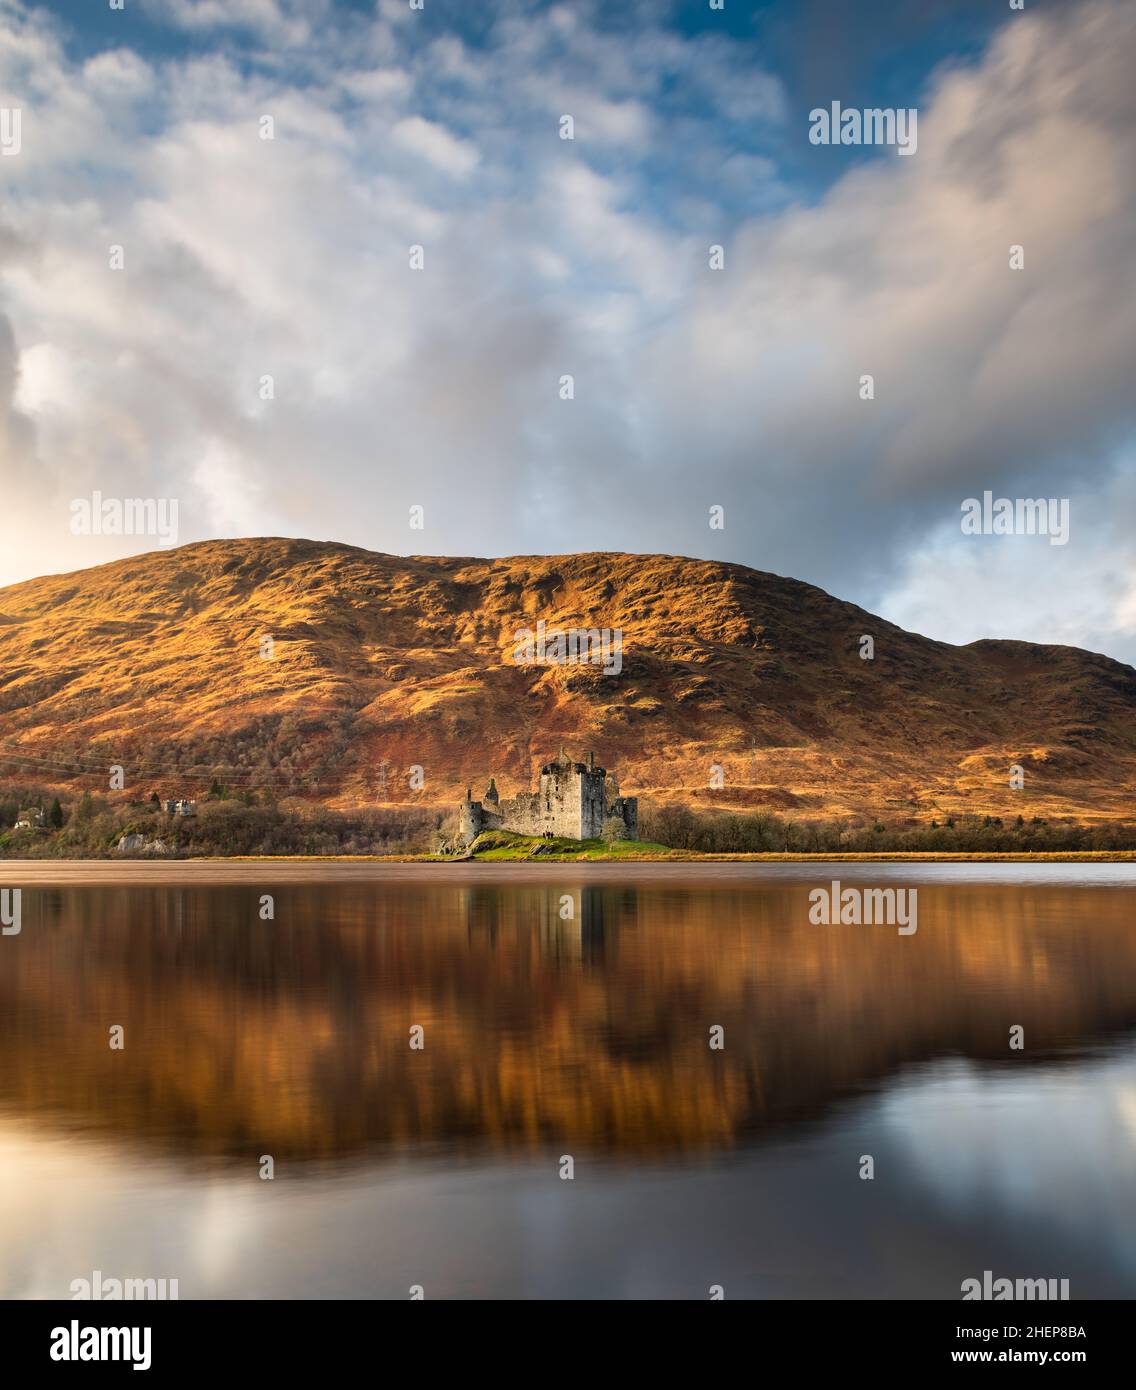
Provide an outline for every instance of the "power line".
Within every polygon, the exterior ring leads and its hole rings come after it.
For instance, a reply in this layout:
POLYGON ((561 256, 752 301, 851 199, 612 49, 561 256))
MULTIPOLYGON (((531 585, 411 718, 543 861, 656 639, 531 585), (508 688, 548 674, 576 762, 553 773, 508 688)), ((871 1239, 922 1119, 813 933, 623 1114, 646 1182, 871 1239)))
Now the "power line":
MULTIPOLYGON (((224 767, 216 766, 206 771, 198 772, 166 767, 142 767, 129 769, 132 778, 158 778, 204 781, 221 779, 233 785, 250 785, 297 780, 319 781, 318 777, 298 772, 292 773, 275 769, 261 773, 249 768, 224 767)), ((106 777, 110 764, 89 764, 76 760, 65 761, 26 751, 13 752, 0 748, 0 761, 27 765, 31 771, 42 774, 57 773, 75 777, 88 776, 106 777)), ((120 764, 126 773, 126 764, 120 764)))

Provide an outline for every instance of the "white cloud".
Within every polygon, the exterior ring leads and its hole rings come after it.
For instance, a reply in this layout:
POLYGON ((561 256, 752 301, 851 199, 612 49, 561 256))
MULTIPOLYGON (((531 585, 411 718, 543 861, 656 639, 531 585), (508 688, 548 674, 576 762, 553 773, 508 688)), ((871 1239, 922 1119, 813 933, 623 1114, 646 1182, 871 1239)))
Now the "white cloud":
POLYGON ((478 151, 472 143, 455 136, 442 125, 426 120, 419 116, 408 116, 397 122, 390 132, 394 143, 446 173, 458 178, 466 177, 473 172, 479 161, 478 151))
POLYGON ((0 89, 25 101, 24 154, 3 161, 6 197, 0 215, 0 304, 12 327, 12 392, 0 445, 0 477, 24 510, 2 579, 90 562, 58 528, 58 501, 84 491, 181 497, 183 539, 219 528, 319 534, 385 550, 500 553, 607 547, 712 554, 798 575, 941 636, 969 634, 958 595, 1001 636, 1043 633, 1136 654, 1129 540, 1116 520, 1128 467, 1115 462, 1131 421, 1129 366, 1136 352, 1136 306, 1120 292, 1136 227, 1136 136, 1129 92, 1134 19, 1119 2, 1014 17, 982 63, 946 74, 920 110, 918 155, 860 165, 813 202, 790 204, 760 134, 791 140, 780 83, 724 37, 685 39, 643 15, 633 43, 613 41, 598 7, 500 8, 477 47, 394 5, 335 24, 325 6, 268 0, 165 0, 165 15, 197 40, 185 57, 112 50, 82 64, 66 57, 50 15, 0 4, 0 89), (1086 495, 1101 521, 1065 547, 999 553, 980 565, 951 530, 961 498, 989 487, 1010 495, 1086 495), (425 503, 429 530, 409 534, 405 508, 425 503), (558 139, 558 115, 575 107, 577 140, 558 139), (727 531, 710 535, 709 504, 727 505, 727 531), (1048 615, 1031 616, 1017 594, 1045 594, 1048 615), (127 247, 126 272, 106 268, 111 242, 127 247), (1026 245, 1027 271, 1008 270, 1008 247, 1026 245), (708 246, 726 245, 727 270, 709 271, 708 246), (876 376, 876 401, 857 399, 861 373, 876 376), (741 149, 730 115, 754 130, 754 147, 741 149), (563 373, 577 377, 576 400, 558 400, 563 373), (426 270, 409 270, 408 247, 426 247, 426 270), (263 373, 278 383, 274 402, 256 397, 263 373), (276 117, 276 140, 257 138, 263 113, 276 117), (667 103, 676 85, 691 98, 679 112, 667 103), (762 213, 739 222, 738 197, 762 213), (1005 580, 979 597, 985 574, 1005 580))
MULTIPOLYGON (((247 28, 255 31, 271 42, 302 44, 310 37, 311 29, 294 2, 282 4, 279 0, 157 0, 158 11, 170 22, 192 31, 220 29, 247 28)), ((327 0, 307 0, 307 12, 314 23, 328 14, 327 0)))

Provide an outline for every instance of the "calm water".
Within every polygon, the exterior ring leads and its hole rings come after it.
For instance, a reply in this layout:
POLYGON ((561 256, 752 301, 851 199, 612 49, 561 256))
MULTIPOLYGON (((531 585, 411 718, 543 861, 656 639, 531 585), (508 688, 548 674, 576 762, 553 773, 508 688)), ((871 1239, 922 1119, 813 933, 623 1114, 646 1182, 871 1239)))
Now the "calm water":
POLYGON ((430 1297, 705 1297, 714 1283, 733 1297, 957 1297, 971 1275, 1069 1278, 1073 1298, 1136 1296, 1136 875, 1129 867, 931 868, 738 866, 422 871, 350 870, 305 883, 295 866, 232 870, 230 883, 47 884, 51 870, 0 864, 0 884, 23 887, 23 932, 0 941, 0 1296, 64 1297, 79 1276, 178 1278, 182 1297, 406 1297, 415 1283, 430 1297), (831 879, 919 886, 918 931, 809 924, 808 890, 831 879), (259 919, 261 894, 275 895, 275 921, 259 919), (1025 1052, 1009 1050, 1011 1025, 1025 1028, 1025 1052), (109 1049, 110 1025, 124 1027, 124 1050, 109 1049), (859 1179, 861 1155, 874 1157, 875 1180, 859 1179), (260 1180, 260 1156, 273 1156, 275 1179, 260 1180), (724 1050, 709 1049, 712 1026, 724 1028, 724 1050), (424 1049, 409 1048, 411 1026, 424 1028, 424 1049), (561 1180, 561 1156, 574 1158, 574 1179, 561 1180))

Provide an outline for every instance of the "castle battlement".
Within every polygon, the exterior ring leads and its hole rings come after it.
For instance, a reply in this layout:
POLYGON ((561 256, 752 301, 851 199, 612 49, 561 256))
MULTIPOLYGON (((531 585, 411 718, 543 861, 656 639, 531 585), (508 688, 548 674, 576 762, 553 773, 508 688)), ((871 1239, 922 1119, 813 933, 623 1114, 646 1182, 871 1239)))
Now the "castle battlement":
POLYGON ((586 762, 573 761, 562 749, 558 757, 541 768, 538 790, 521 794, 510 800, 501 801, 493 778, 482 801, 473 801, 470 788, 459 808, 460 836, 468 846, 483 830, 500 829, 531 836, 558 836, 583 840, 602 837, 606 821, 615 816, 624 826, 623 839, 638 839, 637 798, 621 796, 613 776, 609 783, 607 770, 597 765, 593 754, 589 754, 586 762))

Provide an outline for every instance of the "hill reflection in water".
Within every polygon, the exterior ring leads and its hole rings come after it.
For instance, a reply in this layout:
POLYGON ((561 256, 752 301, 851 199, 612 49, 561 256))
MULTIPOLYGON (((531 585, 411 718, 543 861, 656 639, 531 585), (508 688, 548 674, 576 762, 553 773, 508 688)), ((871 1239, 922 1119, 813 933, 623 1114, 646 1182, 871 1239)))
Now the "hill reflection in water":
POLYGON ((402 1299, 420 1282, 430 1297, 703 1297, 719 1282, 731 1297, 958 1298, 962 1280, 989 1268, 1010 1276, 1070 1278, 1074 1298, 1136 1296, 1136 940, 1133 889, 1061 882, 919 880, 919 932, 809 924, 808 893, 818 874, 723 868, 600 885, 569 866, 538 879, 495 875, 309 885, 69 887, 25 890, 22 934, 0 941, 0 1231, 0 1297, 65 1297, 77 1275, 178 1277, 183 1297, 384 1297, 402 1299), (275 921, 260 921, 260 894, 275 892, 275 921), (125 1028, 125 1051, 108 1048, 110 1025, 125 1028), (1008 1049, 1013 1024, 1025 1028, 1025 1052, 1008 1049), (259 1180, 262 1154, 274 1156, 275 1181, 259 1180), (559 1179, 562 1154, 574 1155, 574 1181, 559 1179), (874 1156, 875 1180, 859 1180, 862 1155, 874 1156), (411 1026, 425 1028, 425 1050, 409 1049, 411 1026), (725 1050, 709 1049, 711 1026, 724 1028, 725 1050))
POLYGON ((0 1106, 28 1119, 169 1150, 185 1161, 236 1162, 264 1153, 303 1164, 417 1150, 598 1153, 615 1160, 723 1150, 823 1115, 836 1101, 885 1084, 913 1064, 956 1056, 1019 1072, 1097 1047, 1136 1025, 1136 941, 1131 890, 975 884, 922 886, 918 934, 905 939, 886 927, 812 926, 805 881, 729 886, 587 886, 566 873, 561 882, 302 886, 276 891, 274 922, 259 920, 260 889, 123 887, 28 890, 22 936, 5 940, 0 975, 0 1106), (109 1025, 125 1027, 125 1051, 108 1049, 109 1025), (1009 1028, 1025 1027, 1026 1051, 1009 1051, 1009 1028), (411 1025, 425 1028, 423 1051, 408 1047, 411 1025), (723 1051, 708 1047, 714 1024, 726 1030, 723 1051))

